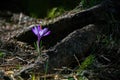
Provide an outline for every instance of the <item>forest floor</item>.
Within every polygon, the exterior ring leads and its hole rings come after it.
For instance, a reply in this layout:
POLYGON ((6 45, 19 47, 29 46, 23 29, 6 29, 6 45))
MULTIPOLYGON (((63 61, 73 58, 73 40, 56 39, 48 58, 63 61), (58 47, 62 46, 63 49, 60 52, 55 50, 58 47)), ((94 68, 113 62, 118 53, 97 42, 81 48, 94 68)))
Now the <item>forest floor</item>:
MULTIPOLYGON (((31 76, 19 77, 14 77, 14 74, 18 71, 24 66, 34 63, 37 56, 37 52, 35 51, 34 47, 24 42, 18 41, 14 39, 13 41, 13 39, 15 35, 17 35, 18 31, 22 29, 27 26, 29 26, 33 24, 40 23, 40 18, 39 20, 32 18, 28 17, 30 16, 25 16, 23 17, 23 21, 20 21, 20 17, 21 13, 19 14, 7 13, 8 14, 4 13, 9 16, 4 16, 0 18, 0 80, 10 80, 6 78, 11 78, 11 80, 23 80, 22 77, 25 80, 29 78, 31 76), (10 15, 12 14, 12 16, 10 15)), ((73 69, 63 68, 63 73, 67 73, 65 72, 64 72, 66 69, 68 75, 60 75, 52 74, 47 76, 49 77, 56 78, 55 80, 63 80, 57 78, 63 78, 64 80, 114 80, 118 80, 120 79, 119 74, 120 76, 120 57, 119 59, 120 53, 120 47, 119 38, 113 38, 112 35, 103 34, 96 37, 98 37, 94 44, 89 52, 90 53, 94 55, 95 59, 91 66, 87 68, 86 67, 82 68, 83 69, 82 72, 78 72, 76 71, 80 69, 78 68, 76 69, 79 65, 76 65, 75 69, 75 70, 73 69), (69 72, 69 71, 73 73, 75 73, 71 75, 69 72), (65 79, 64 78, 68 77, 67 79, 65 79), (80 76, 80 78, 77 77, 80 76), (78 73, 82 73, 80 74, 78 73), (69 75, 69 77, 67 76, 69 75)), ((34 77, 34 74, 31 74, 32 78, 34 77)), ((86 63, 84 62, 83 64, 87 65, 87 61, 86 63)), ((35 79, 31 79, 29 80, 33 80, 35 79)), ((90 62, 92 61, 87 60, 90 62)), ((43 75, 42 77, 44 77, 43 75)))

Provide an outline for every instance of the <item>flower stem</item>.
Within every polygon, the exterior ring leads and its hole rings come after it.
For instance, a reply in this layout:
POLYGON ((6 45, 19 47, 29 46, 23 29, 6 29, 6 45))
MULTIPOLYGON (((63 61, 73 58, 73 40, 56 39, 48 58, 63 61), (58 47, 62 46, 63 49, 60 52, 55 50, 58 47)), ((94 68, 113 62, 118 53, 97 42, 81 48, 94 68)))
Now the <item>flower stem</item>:
POLYGON ((37 46, 38 56, 42 55, 41 54, 41 52, 42 40, 41 41, 37 41, 37 46))
POLYGON ((37 46, 38 56, 42 55, 40 54, 40 50, 39 41, 37 41, 37 46))

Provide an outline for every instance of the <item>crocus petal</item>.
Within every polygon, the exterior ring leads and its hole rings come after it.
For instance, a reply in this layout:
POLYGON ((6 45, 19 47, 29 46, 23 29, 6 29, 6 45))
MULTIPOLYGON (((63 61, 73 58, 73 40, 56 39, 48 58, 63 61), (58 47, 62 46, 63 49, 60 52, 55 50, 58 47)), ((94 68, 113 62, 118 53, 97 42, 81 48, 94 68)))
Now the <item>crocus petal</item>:
POLYGON ((47 34, 48 29, 49 28, 44 28, 43 30, 39 31, 40 36, 43 36, 46 32, 47 34))
POLYGON ((32 30, 36 36, 38 33, 37 27, 33 27, 32 30))
POLYGON ((42 30, 42 28, 39 24, 37 28, 38 28, 38 31, 42 30))
POLYGON ((52 32, 50 31, 49 31, 42 36, 46 36, 50 34, 52 32))
POLYGON ((48 28, 44 28, 43 31, 45 34, 48 30, 48 28))

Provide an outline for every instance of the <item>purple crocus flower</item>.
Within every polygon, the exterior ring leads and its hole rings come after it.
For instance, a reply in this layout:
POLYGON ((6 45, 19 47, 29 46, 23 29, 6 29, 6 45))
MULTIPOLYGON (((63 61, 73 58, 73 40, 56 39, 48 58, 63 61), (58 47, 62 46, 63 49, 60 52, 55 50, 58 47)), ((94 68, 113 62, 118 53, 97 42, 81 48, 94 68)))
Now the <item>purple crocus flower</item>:
POLYGON ((48 28, 41 29, 43 28, 39 25, 34 27, 33 26, 32 30, 34 34, 38 37, 38 43, 39 43, 41 38, 44 36, 45 36, 49 35, 51 31, 48 30, 48 28))

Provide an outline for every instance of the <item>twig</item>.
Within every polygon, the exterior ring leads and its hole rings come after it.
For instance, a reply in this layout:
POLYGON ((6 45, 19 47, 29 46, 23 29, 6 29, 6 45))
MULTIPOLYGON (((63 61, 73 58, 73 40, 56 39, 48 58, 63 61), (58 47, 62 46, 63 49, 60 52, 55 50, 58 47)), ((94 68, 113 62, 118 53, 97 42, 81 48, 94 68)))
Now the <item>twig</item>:
POLYGON ((80 66, 80 65, 79 61, 76 55, 74 53, 74 56, 79 66, 80 66))

